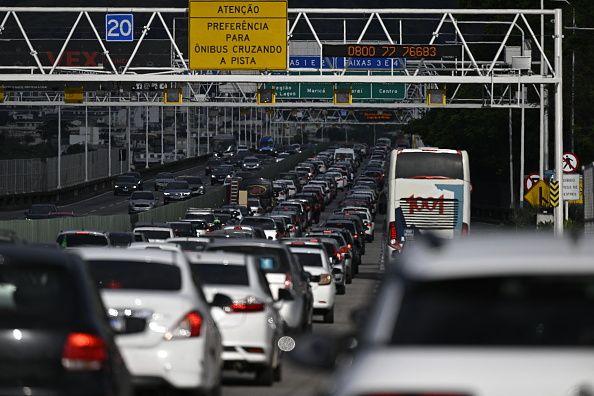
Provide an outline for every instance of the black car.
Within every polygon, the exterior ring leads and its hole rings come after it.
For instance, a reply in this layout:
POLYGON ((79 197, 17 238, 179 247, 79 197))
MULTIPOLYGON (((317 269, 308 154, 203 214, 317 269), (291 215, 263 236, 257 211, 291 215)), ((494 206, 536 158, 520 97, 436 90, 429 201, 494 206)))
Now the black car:
POLYGON ((33 204, 29 210, 25 211, 25 218, 29 220, 40 219, 45 219, 52 218, 54 213, 58 211, 57 207, 52 204, 33 204))
POLYGON ((213 170, 211 176, 211 185, 223 183, 228 176, 233 177, 235 170, 233 165, 223 164, 213 170))
POLYGON ((138 185, 138 181, 136 177, 132 176, 118 176, 114 182, 114 195, 128 195, 135 191, 139 189, 138 185))
POLYGON ((205 174, 208 175, 212 173, 212 171, 222 164, 223 164, 223 160, 218 158, 217 158, 212 157, 208 159, 205 169, 205 174))
POLYGON ((178 181, 184 181, 188 182, 191 191, 191 195, 203 195, 205 192, 205 187, 201 178, 196 176, 179 176, 175 178, 178 181))
POLYGON ((138 190, 142 190, 143 188, 143 180, 142 175, 138 172, 128 172, 126 173, 125 173, 121 176, 127 176, 134 177, 136 181, 137 189, 138 190))
POLYGON ((51 249, 2 245, 0 251, 0 352, 0 394, 5 395, 27 394, 96 396, 103 395, 126 396, 132 393, 130 377, 113 337, 101 299, 89 276, 85 265, 80 259, 56 249, 51 249))

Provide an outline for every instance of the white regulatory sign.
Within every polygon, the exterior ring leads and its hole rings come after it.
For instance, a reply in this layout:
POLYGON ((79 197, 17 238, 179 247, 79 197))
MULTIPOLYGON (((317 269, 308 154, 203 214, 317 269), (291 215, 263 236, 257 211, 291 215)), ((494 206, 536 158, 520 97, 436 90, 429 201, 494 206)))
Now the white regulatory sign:
POLYGON ((563 174, 563 189, 562 194, 563 200, 569 201, 580 200, 580 174, 563 174))

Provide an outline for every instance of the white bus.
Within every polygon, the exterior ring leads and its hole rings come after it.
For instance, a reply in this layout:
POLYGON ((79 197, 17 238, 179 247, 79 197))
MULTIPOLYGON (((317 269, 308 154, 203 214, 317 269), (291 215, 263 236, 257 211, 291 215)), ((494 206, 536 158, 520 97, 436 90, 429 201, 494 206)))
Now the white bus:
POLYGON ((468 234, 470 225, 470 200, 471 188, 468 155, 466 151, 431 148, 393 150, 391 154, 388 182, 388 197, 386 217, 387 225, 387 239, 388 257, 395 252, 400 252, 407 239, 412 241, 416 232, 430 231, 441 238, 453 238, 468 234))

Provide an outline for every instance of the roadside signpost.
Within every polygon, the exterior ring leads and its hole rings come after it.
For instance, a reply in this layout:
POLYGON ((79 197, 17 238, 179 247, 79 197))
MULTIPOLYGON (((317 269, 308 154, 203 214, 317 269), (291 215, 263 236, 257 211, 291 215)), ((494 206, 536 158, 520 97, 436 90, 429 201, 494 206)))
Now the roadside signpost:
POLYGON ((564 201, 577 201, 581 199, 580 188, 581 174, 563 174, 563 187, 562 196, 564 201))
POLYGON ((550 189, 549 184, 542 180, 539 180, 528 190, 524 197, 524 198, 531 206, 536 207, 550 207, 550 189))
POLYGON ((529 191, 540 179, 540 175, 536 174, 531 174, 525 178, 525 191, 529 191))
POLYGON ((228 1, 190 0, 189 7, 189 67, 194 70, 287 70, 287 0, 228 1))

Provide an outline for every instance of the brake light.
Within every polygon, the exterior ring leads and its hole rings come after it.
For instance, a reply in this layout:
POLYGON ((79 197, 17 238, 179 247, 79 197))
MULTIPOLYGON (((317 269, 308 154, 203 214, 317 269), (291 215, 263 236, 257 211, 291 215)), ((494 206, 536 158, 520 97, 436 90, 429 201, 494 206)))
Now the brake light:
POLYGON ((356 239, 360 238, 359 237, 359 236, 356 232, 354 235, 355 240, 356 239))
POLYGON ((185 315, 175 328, 165 333, 164 337, 166 340, 179 339, 191 338, 200 336, 203 319, 199 312, 193 311, 185 315))
POLYGON ((468 236, 469 232, 469 225, 467 223, 463 223, 462 225, 462 229, 461 234, 463 236, 468 236))
POLYGON ((331 284, 332 280, 332 276, 329 274, 321 274, 320 277, 320 279, 318 283, 320 285, 327 285, 331 284))
POLYGON ((400 244, 398 240, 398 235, 395 222, 390 222, 389 225, 389 243, 390 247, 397 249, 401 248, 400 247, 400 244))
POLYGON ((250 296, 242 300, 234 301, 230 307, 226 307, 225 311, 229 313, 237 313, 256 312, 260 312, 264 311, 264 303, 261 302, 254 297, 250 296))
POLYGON ((292 282, 292 278, 290 273, 286 273, 286 277, 284 283, 284 288, 287 289, 292 289, 293 284, 292 282))
POLYGON ((335 255, 337 259, 338 260, 340 261, 343 257, 344 256, 340 253, 342 252, 337 252, 335 255))
POLYGON ((107 348, 104 342, 99 336, 86 333, 70 333, 67 338, 63 349, 62 358, 62 364, 65 369, 75 371, 82 371, 97 370, 101 369, 103 362, 107 360, 107 348))
POLYGON ((350 243, 348 246, 344 246, 340 247, 339 252, 340 253, 344 254, 349 252, 350 250, 350 243))

